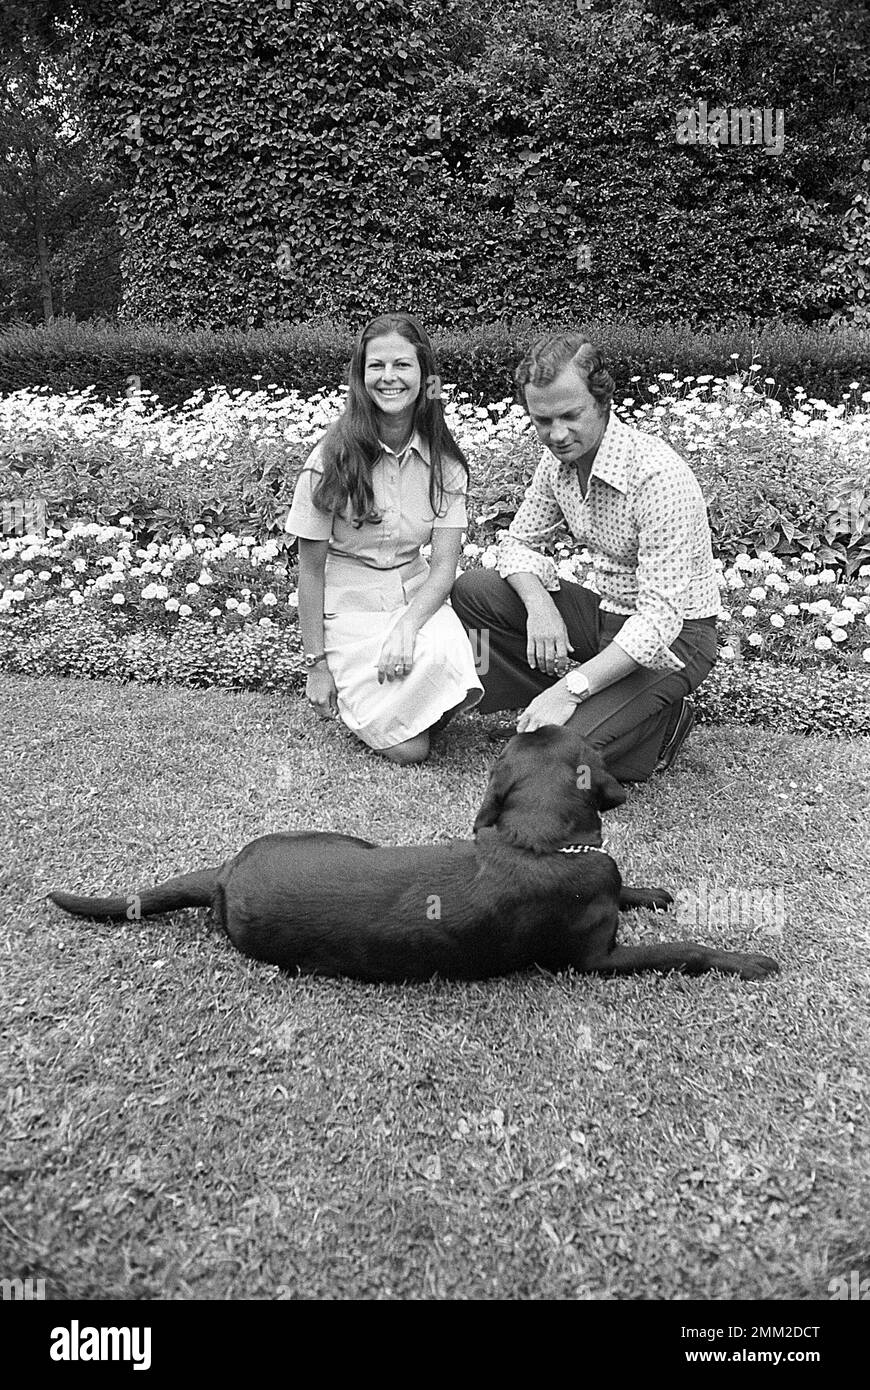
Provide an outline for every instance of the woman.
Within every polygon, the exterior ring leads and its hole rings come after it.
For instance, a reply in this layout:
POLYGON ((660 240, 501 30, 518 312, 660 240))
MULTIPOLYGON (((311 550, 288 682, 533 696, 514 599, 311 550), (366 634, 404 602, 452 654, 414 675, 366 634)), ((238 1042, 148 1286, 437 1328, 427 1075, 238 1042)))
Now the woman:
POLYGON ((445 424, 432 346, 422 326, 409 314, 395 313, 374 318, 359 334, 350 363, 347 407, 311 454, 298 481, 284 529, 299 539, 299 620, 308 670, 306 695, 321 717, 337 710, 345 724, 368 746, 396 763, 420 763, 428 756, 432 726, 479 701, 483 692, 466 632, 446 601, 455 578, 466 517, 467 461, 445 424), (423 543, 431 542, 431 569, 420 552, 423 543))

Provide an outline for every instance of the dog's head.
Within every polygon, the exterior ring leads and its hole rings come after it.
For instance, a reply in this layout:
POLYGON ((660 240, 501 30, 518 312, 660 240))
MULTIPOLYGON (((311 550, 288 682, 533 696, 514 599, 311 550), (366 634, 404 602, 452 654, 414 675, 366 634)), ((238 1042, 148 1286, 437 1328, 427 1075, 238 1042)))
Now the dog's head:
POLYGON ((628 795, 605 767, 599 754, 578 734, 568 727, 546 725, 532 732, 516 735, 510 740, 493 767, 484 800, 474 823, 474 834, 483 827, 496 826, 499 834, 518 846, 545 853, 575 840, 601 845, 600 813, 625 803, 628 795))

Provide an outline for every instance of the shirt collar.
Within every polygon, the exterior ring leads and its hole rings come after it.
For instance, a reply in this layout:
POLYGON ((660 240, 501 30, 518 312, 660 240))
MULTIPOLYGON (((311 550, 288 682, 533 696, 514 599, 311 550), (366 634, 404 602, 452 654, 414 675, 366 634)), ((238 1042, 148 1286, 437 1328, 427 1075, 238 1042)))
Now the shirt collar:
MULTIPOLYGON (((625 495, 628 489, 630 429, 616 416, 611 406, 609 419, 597 451, 590 473, 590 484, 592 478, 599 478, 625 495)), ((573 470, 574 464, 564 463, 559 466, 573 470)))
MULTIPOLYGON (((415 429, 406 448, 404 457, 413 449, 419 455, 426 464, 430 465, 430 454, 428 442, 418 429, 415 429)), ((399 457, 393 450, 379 439, 379 443, 382 451, 395 457, 399 457)))

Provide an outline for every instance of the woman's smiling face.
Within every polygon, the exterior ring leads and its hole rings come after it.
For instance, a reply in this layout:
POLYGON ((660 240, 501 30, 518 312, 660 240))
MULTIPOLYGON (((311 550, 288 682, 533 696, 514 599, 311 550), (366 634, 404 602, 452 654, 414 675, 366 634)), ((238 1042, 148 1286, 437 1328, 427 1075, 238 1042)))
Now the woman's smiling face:
POLYGON ((415 346, 395 331, 385 335, 374 337, 366 345, 365 354, 364 384, 366 392, 378 410, 388 417, 395 419, 406 414, 410 420, 422 383, 422 376, 415 346))

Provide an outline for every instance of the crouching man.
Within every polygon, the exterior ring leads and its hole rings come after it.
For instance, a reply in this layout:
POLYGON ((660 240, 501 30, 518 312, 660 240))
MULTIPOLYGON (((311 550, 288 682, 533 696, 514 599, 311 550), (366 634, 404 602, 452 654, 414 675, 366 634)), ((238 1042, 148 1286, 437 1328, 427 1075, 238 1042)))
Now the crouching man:
MULTIPOLYGON (((686 462, 660 439, 622 423, 611 410, 614 383, 601 350, 577 333, 561 332, 539 338, 515 372, 517 391, 546 450, 507 535, 498 547, 496 568, 467 571, 457 578, 450 601, 466 628, 488 636, 488 671, 480 673, 485 690, 479 712, 524 708, 515 729, 524 733, 545 724, 573 723, 601 753, 611 773, 622 782, 639 782, 670 765, 695 721, 691 693, 711 670, 717 656, 715 622, 720 606, 706 507, 697 480, 686 462), (562 524, 592 553, 591 587, 559 580, 554 562, 534 548, 562 524)), ((515 728, 506 725, 495 736, 510 736, 515 728)))

